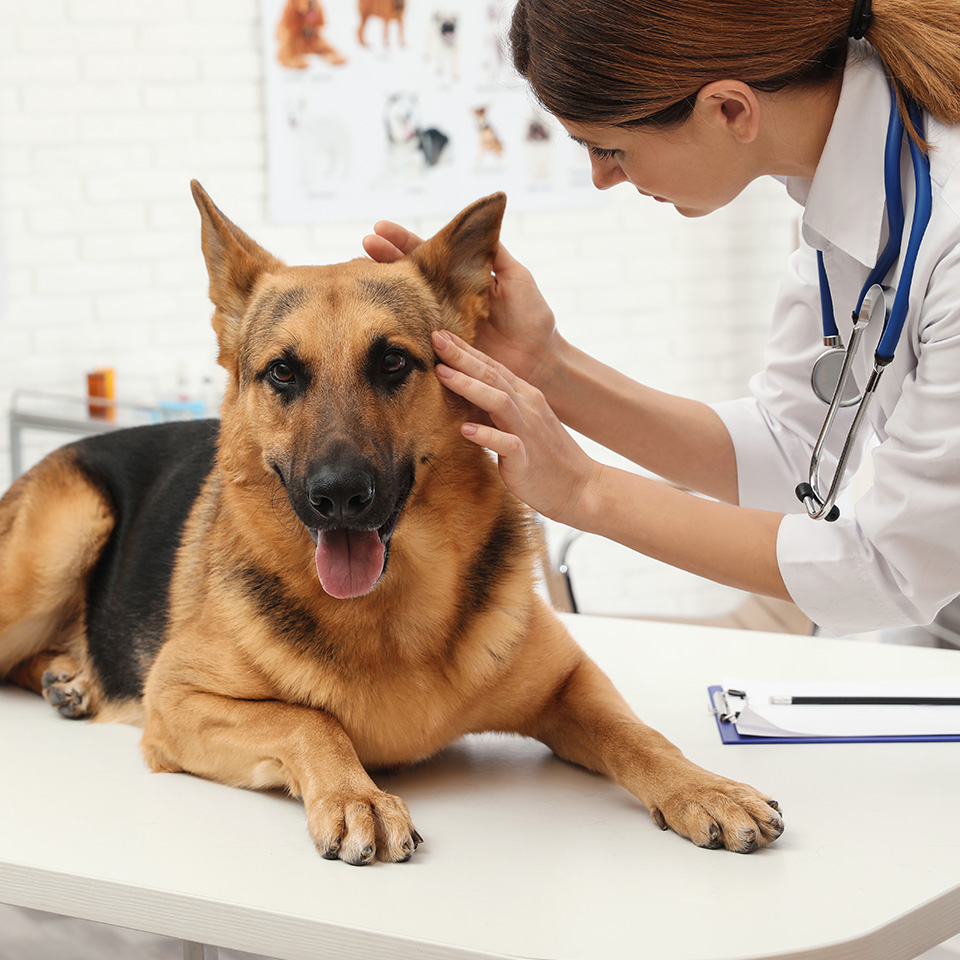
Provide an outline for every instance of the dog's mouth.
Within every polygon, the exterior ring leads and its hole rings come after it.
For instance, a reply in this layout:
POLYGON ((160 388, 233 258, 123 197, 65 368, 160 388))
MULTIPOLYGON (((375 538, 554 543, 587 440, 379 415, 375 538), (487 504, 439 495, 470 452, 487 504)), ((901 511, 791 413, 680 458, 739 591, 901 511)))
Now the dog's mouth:
POLYGON ((414 476, 412 468, 402 483, 393 510, 385 523, 376 528, 369 529, 342 527, 310 531, 316 543, 316 569, 321 586, 328 595, 338 599, 355 598, 369 593, 378 583, 386 570, 390 542, 413 485, 414 476))

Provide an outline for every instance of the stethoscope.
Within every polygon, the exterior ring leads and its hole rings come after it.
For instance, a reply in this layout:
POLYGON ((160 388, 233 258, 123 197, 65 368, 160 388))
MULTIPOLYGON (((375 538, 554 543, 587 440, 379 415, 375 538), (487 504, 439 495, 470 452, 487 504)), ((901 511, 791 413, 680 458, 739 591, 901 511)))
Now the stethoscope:
MULTIPOLYGON (((867 410, 885 368, 893 359, 908 310, 910 290, 919 248, 931 214, 931 185, 929 160, 912 138, 908 138, 916 187, 915 208, 898 287, 889 310, 885 303, 891 292, 880 285, 900 254, 903 239, 904 215, 900 177, 900 155, 904 130, 895 93, 891 90, 891 111, 885 147, 884 171, 888 241, 875 266, 865 281, 852 314, 853 328, 848 346, 844 349, 835 320, 833 304, 822 252, 817 255, 825 351, 814 364, 810 381, 815 395, 829 407, 811 457, 808 481, 797 485, 796 493, 812 519, 836 520, 841 512, 835 505, 845 468, 867 410), (823 450, 839 409, 859 404, 848 432, 829 491, 823 496, 820 486, 820 467, 823 450), (878 308, 883 308, 884 324, 874 359, 873 369, 862 395, 850 377, 853 361, 866 326, 878 308)), ((923 136, 922 115, 919 107, 913 100, 907 100, 908 115, 915 131, 923 136)))

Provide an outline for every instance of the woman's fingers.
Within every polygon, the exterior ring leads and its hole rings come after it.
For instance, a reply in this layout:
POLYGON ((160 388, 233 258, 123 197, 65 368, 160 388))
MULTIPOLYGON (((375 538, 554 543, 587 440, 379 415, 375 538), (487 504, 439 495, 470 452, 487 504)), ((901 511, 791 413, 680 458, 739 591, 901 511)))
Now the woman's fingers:
POLYGON ((408 254, 422 242, 420 237, 398 224, 388 221, 379 221, 374 226, 374 233, 365 237, 362 242, 363 247, 367 254, 374 260, 381 263, 395 262, 408 254))
POLYGON ((468 373, 439 363, 434 370, 446 387, 489 414, 495 425, 510 429, 512 419, 511 414, 516 408, 511 397, 503 388, 476 378, 468 373))
POLYGON ((516 387, 521 381, 505 367, 472 346, 454 334, 444 331, 433 333, 433 343, 438 355, 444 363, 486 384, 493 385, 516 387))

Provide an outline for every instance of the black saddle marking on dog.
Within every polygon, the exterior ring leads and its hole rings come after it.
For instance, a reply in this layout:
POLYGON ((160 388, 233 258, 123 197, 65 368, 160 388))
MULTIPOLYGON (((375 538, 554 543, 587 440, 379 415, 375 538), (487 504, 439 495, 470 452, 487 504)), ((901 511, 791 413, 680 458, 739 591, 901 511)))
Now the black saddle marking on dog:
POLYGON ((235 575, 244 593, 251 601, 258 614, 268 621, 275 634, 298 651, 312 655, 332 666, 340 666, 336 646, 325 638, 319 625, 310 613, 289 596, 280 578, 269 572, 252 565, 239 568, 235 575))
POLYGON ((86 633, 89 653, 105 694, 110 699, 140 698, 145 674, 164 641, 167 627, 170 585, 176 554, 189 513, 215 460, 219 421, 209 420, 164 424, 128 429, 88 438, 71 445, 77 466, 110 501, 116 524, 87 583, 86 633))
POLYGON ((508 511, 503 511, 498 517, 479 552, 475 555, 465 577, 458 605, 456 620, 448 641, 448 648, 453 650, 460 641, 474 619, 488 608, 498 587, 509 576, 516 558, 523 550, 526 541, 525 520, 508 511))

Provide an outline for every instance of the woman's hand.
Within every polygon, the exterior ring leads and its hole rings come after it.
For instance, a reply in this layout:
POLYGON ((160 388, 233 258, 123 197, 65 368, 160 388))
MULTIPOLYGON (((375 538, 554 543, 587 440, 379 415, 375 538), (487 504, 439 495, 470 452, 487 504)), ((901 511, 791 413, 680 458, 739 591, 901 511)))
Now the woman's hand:
POLYGON ((449 332, 440 332, 433 335, 434 348, 441 360, 435 371, 445 387, 487 412, 491 424, 466 422, 460 428, 466 439, 497 453, 501 478, 512 493, 546 517, 579 527, 589 492, 598 482, 602 466, 587 455, 564 428, 547 403, 542 393, 499 363, 449 332))
MULTIPOLYGON (((479 350, 501 363, 522 379, 540 385, 549 375, 549 361, 558 341, 553 312, 541 294, 531 273, 499 243, 495 252, 490 293, 490 320, 478 328, 474 343, 479 350)), ((363 245, 368 255, 377 262, 388 263, 401 259, 423 242, 418 236, 395 223, 380 220, 374 227, 375 233, 364 238, 363 245)))

